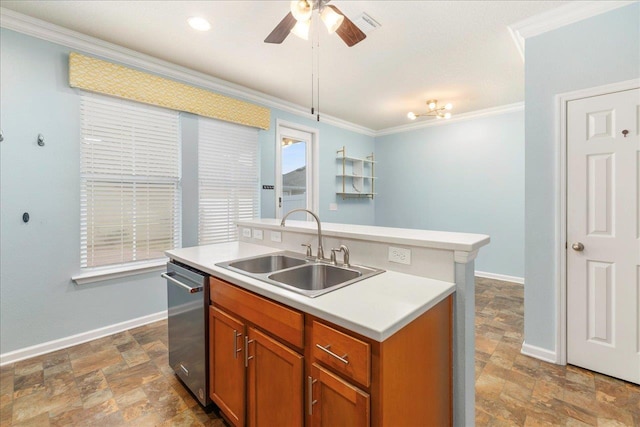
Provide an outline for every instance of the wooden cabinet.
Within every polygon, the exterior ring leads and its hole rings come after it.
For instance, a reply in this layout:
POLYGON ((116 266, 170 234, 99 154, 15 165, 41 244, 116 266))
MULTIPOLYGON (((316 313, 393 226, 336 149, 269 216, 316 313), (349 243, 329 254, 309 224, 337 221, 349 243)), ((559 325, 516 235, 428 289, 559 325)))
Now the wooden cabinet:
POLYGON ((339 326, 291 308, 213 277, 210 281, 210 396, 234 426, 370 426, 374 427, 415 425, 452 426, 452 296, 445 299, 382 342, 376 341, 339 326))
POLYGON ((210 351, 210 397, 218 406, 229 422, 235 426, 300 426, 304 425, 303 396, 304 359, 301 353, 303 345, 304 315, 301 313, 215 278, 211 278, 210 333, 209 339, 210 351))
POLYGON ((335 426, 368 427, 370 423, 370 395, 318 365, 314 363, 311 367, 308 379, 308 409, 310 417, 310 425, 314 427, 331 427, 335 426))
POLYGON ((255 328, 249 327, 248 339, 248 426, 303 426, 303 356, 292 350, 255 328))
POLYGON ((209 306, 209 352, 210 362, 209 395, 212 400, 235 425, 244 425, 245 419, 245 366, 243 348, 243 342, 245 326, 241 321, 213 306, 209 306))

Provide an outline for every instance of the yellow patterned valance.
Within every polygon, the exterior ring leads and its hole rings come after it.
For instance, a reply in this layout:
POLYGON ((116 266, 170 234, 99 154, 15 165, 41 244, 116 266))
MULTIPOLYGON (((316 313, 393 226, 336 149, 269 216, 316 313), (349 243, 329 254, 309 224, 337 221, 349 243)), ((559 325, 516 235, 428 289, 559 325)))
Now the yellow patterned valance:
POLYGON ((127 99, 231 122, 263 129, 269 129, 270 123, 270 110, 265 107, 239 100, 147 73, 135 70, 119 65, 89 57, 76 53, 71 53, 69 59, 69 80, 70 86, 127 99))

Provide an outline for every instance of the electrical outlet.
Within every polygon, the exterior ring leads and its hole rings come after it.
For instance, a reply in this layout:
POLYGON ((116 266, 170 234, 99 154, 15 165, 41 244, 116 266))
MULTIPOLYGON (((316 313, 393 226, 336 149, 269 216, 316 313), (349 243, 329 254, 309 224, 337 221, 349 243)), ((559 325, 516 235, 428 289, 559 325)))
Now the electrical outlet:
POLYGON ((270 237, 271 241, 276 242, 282 242, 282 233, 278 231, 271 231, 270 233, 270 237))
POLYGON ((251 238, 251 229, 249 228, 243 228, 242 231, 242 236, 246 238, 251 238))
POLYGON ((263 231, 260 229, 253 229, 253 237, 254 239, 263 240, 263 231))
POLYGON ((388 261, 392 262, 409 265, 411 264, 411 249, 392 247, 390 245, 388 253, 388 261))

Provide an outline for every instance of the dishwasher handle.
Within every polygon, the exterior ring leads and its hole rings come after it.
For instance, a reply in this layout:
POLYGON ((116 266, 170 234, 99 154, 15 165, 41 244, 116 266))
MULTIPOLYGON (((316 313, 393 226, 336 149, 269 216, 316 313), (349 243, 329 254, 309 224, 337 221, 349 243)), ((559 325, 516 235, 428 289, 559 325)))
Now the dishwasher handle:
POLYGON ((162 277, 172 282, 189 291, 189 293, 196 293, 201 292, 205 289, 204 288, 203 286, 193 287, 188 286, 188 285, 177 280, 170 275, 172 275, 176 274, 172 272, 169 273, 162 273, 161 276, 162 277))

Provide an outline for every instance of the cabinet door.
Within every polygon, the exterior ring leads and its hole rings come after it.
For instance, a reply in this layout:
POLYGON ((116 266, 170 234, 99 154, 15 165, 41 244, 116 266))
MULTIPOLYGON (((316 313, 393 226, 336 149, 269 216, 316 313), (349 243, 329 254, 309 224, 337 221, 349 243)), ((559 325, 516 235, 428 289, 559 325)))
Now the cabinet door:
POLYGON ((243 340, 245 327, 243 323, 218 308, 210 306, 209 350, 210 358, 209 364, 210 372, 210 397, 235 426, 243 426, 245 422, 245 367, 243 347, 243 340))
POLYGON ((334 374, 314 363, 311 368, 311 375, 308 379, 308 410, 311 417, 311 427, 327 427, 340 426, 361 427, 370 426, 370 399, 369 395, 334 374))
POLYGON ((260 427, 285 426, 303 426, 303 356, 255 329, 250 327, 248 334, 249 338, 248 353, 248 425, 260 427))

